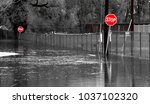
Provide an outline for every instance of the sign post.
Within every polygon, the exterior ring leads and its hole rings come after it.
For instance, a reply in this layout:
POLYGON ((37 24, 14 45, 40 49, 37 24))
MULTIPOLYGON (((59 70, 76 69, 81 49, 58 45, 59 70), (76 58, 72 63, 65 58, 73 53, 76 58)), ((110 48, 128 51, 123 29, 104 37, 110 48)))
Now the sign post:
MULTIPOLYGON (((109 26, 108 35, 107 40, 108 41, 103 44, 107 47, 104 49, 105 55, 106 55, 107 55, 108 51, 109 41, 110 43, 112 39, 111 38, 112 33, 111 28, 113 26, 117 23, 117 16, 116 18, 115 14, 108 14, 107 16, 106 14, 105 21, 106 25, 109 26)), ((105 57, 106 57, 106 56, 105 56, 105 57)))
POLYGON ((23 26, 19 26, 18 29, 19 34, 19 38, 20 40, 20 36, 23 31, 24 33, 24 29, 23 26))

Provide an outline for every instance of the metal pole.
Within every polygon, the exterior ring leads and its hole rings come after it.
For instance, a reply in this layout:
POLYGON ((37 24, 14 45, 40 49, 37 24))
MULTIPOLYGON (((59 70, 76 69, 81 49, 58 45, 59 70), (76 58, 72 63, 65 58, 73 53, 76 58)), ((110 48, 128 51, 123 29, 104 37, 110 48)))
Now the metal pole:
MULTIPOLYGON (((108 32, 108 27, 106 23, 104 23, 104 58, 107 58, 108 56, 107 44, 108 32)), ((109 3, 109 0, 105 0, 105 17, 108 13, 109 3)))

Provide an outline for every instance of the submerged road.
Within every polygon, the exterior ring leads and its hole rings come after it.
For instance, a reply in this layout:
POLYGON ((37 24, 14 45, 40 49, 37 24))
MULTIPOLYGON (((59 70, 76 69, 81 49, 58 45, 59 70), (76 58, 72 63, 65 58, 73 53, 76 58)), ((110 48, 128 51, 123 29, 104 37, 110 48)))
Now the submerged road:
POLYGON ((22 41, 18 42, 10 40, 0 40, 0 86, 3 87, 60 87, 139 87, 150 86, 150 65, 149 60, 145 60, 137 58, 120 57, 112 56, 110 58, 106 63, 95 55, 86 53, 73 50, 66 50, 54 49, 51 47, 43 45, 37 45, 26 41, 22 41))

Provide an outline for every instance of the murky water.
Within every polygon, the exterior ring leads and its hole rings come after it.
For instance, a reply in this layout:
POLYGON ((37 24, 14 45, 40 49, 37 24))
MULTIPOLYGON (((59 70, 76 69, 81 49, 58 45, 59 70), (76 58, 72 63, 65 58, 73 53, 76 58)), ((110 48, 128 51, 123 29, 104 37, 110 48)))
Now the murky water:
POLYGON ((47 86, 54 87, 101 87, 105 86, 112 87, 127 87, 142 86, 142 87, 146 86, 150 86, 150 64, 148 60, 139 59, 137 58, 133 58, 121 57, 111 56, 111 58, 105 62, 100 58, 100 60, 97 56, 77 51, 69 50, 62 50, 52 48, 48 46, 42 45, 35 45, 27 41, 23 41, 17 42, 9 40, 0 40, 0 52, 11 52, 18 53, 18 55, 0 57, 0 86, 7 87, 11 86, 14 87, 18 86, 23 87, 49 87, 47 86))

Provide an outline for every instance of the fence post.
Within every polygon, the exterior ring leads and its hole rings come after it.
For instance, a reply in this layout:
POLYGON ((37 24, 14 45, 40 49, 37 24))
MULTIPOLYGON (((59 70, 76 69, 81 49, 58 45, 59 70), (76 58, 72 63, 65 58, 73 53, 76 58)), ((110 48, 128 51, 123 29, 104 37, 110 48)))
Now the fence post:
POLYGON ((53 48, 53 39, 54 41, 53 37, 53 33, 52 32, 51 39, 51 45, 53 48))
POLYGON ((73 43, 72 46, 74 50, 75 48, 75 42, 74 42, 75 40, 75 36, 73 34, 73 43))
POLYGON ((74 49, 72 48, 73 46, 73 34, 70 38, 70 42, 71 40, 70 45, 70 49, 74 49))
POLYGON ((87 45, 87 39, 88 35, 86 33, 86 52, 88 51, 87 48, 88 43, 87 45))
POLYGON ((126 35, 129 35, 125 33, 124 34, 124 45, 123 49, 124 47, 123 51, 123 55, 125 55, 126 47, 126 35))
POLYGON ((78 51, 78 33, 77 35, 77 53, 78 51))
POLYGON ((56 39, 55 44, 55 49, 57 49, 57 40, 58 42, 57 38, 57 34, 55 34, 55 41, 56 39))
POLYGON ((93 52, 93 40, 92 42, 93 38, 93 34, 91 34, 91 52, 93 52))
POLYGON ((150 32, 149 34, 149 63, 150 61, 150 32))
POLYGON ((46 34, 44 34, 44 39, 45 43, 44 46, 46 50, 46 45, 47 39, 46 38, 46 34))
POLYGON ((52 46, 54 50, 54 32, 52 35, 52 46))
POLYGON ((39 47, 40 43, 40 38, 39 34, 35 34, 37 35, 37 44, 39 47))
POLYGON ((43 39, 41 33, 40 36, 40 41, 39 39, 40 43, 40 48, 43 44, 42 43, 43 39))
POLYGON ((67 48, 67 34, 66 36, 66 50, 67 48))
POLYGON ((53 41, 52 39, 53 44, 53 48, 54 50, 54 46, 55 40, 54 33, 52 34, 53 38, 52 37, 53 41))
POLYGON ((37 47, 37 34, 33 34, 35 35, 35 43, 37 47))
POLYGON ((47 48, 49 45, 49 34, 47 34, 47 48))
POLYGON ((51 37, 52 38, 51 34, 48 35, 50 35, 50 39, 49 42, 51 48, 51 39, 52 41, 51 37))
POLYGON ((96 41, 94 41, 94 52, 95 54, 99 54, 99 41, 100 37, 99 39, 98 34, 96 34, 95 38, 96 36, 96 41))
POLYGON ((62 34, 60 34, 59 37, 59 47, 62 48, 62 34))
POLYGON ((80 41, 82 41, 81 44, 82 50, 84 50, 84 46, 83 37, 83 33, 81 33, 82 37, 81 35, 82 40, 80 41))
POLYGON ((63 35, 63 50, 65 46, 65 35, 63 35))
POLYGON ((118 39, 119 31, 116 35, 116 56, 118 53, 118 39))
MULTIPOLYGON (((150 33, 148 33, 149 35, 149 70, 150 68, 150 33)), ((150 71, 149 72, 150 74, 150 71)))
POLYGON ((57 35, 55 33, 55 50, 57 46, 57 35))
POLYGON ((37 42, 36 43, 38 47, 38 42, 39 44, 38 39, 38 35, 36 33, 35 37, 36 35, 36 40, 37 42))
POLYGON ((140 40, 140 58, 142 55, 142 45, 141 41, 142 37, 141 36, 141 31, 140 34, 140 38, 139 36, 140 40))
POLYGON ((61 43, 61 33, 59 36, 59 45, 60 49, 62 44, 61 43))
POLYGON ((132 31, 131 36, 131 56, 133 56, 134 52, 133 54, 134 50, 134 33, 132 31))
POLYGON ((69 43, 70 45, 69 49, 71 49, 71 35, 69 35, 69 38, 70 42, 69 43))

